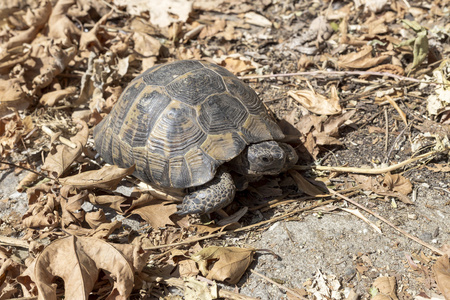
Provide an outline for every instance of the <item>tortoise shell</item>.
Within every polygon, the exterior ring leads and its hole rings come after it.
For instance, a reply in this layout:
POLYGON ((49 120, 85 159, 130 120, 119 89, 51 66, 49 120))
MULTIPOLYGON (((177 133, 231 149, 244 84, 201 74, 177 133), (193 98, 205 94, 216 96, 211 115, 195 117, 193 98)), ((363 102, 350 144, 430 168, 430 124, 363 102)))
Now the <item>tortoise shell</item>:
POLYGON ((183 60, 152 67, 129 83, 109 115, 94 128, 95 147, 101 156, 107 163, 126 168, 136 164, 135 175, 145 182, 165 187, 185 188, 202 185, 213 178, 218 167, 236 157, 251 143, 280 139, 284 136, 277 124, 272 120, 262 102, 251 88, 223 67, 205 61, 183 60))

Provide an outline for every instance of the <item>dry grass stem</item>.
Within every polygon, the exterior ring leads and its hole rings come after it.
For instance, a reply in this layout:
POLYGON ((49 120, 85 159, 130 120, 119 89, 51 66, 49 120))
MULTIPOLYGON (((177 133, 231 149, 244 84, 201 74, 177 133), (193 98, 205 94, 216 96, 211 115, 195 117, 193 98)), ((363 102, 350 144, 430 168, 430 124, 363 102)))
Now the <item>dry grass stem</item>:
POLYGON ((250 270, 252 273, 275 285, 279 288, 286 292, 290 293, 294 296, 299 298, 300 299, 307 299, 300 295, 296 292, 295 291, 280 284, 261 274, 253 270, 250 270))
POLYGON ((322 171, 341 172, 351 173, 366 174, 382 174, 394 171, 414 162, 448 150, 449 149, 439 150, 429 152, 410 159, 406 160, 394 165, 388 167, 376 169, 369 168, 347 167, 320 166, 294 166, 294 169, 299 170, 306 170, 313 169, 322 171))
POLYGON ((358 207, 371 214, 377 218, 384 222, 394 229, 401 233, 410 239, 418 243, 427 248, 440 255, 445 255, 445 253, 439 249, 425 242, 414 236, 413 236, 402 229, 396 226, 386 219, 378 214, 362 205, 351 199, 345 196, 341 195, 341 194, 330 189, 330 192, 335 195, 342 199, 347 201, 358 207))

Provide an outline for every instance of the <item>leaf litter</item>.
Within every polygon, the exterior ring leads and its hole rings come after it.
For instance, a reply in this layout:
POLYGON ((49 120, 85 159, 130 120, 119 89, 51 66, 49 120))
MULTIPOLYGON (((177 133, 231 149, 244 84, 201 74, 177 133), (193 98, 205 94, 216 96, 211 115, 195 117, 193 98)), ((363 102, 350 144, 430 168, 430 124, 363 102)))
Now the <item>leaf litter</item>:
MULTIPOLYGON (((14 1, 2 3, 0 10, 0 151, 3 162, 15 165, 18 174, 23 168, 32 170, 16 188, 27 193, 28 207, 19 219, 20 228, 2 220, 2 236, 9 230, 29 243, 29 254, 15 252, 23 243, 0 240, 6 247, 0 246, 0 299, 23 297, 82 299, 94 296, 109 299, 125 299, 138 290, 151 296, 164 290, 164 283, 185 289, 185 298, 195 299, 201 293, 212 299, 218 296, 237 299, 244 296, 218 288, 215 282, 237 284, 253 261, 257 249, 245 247, 245 243, 236 243, 239 247, 223 246, 219 237, 237 235, 239 231, 262 230, 266 225, 316 207, 307 202, 331 197, 333 188, 365 196, 371 201, 382 199, 396 209, 416 205, 414 192, 421 181, 414 177, 414 169, 440 174, 449 172, 441 158, 448 149, 448 61, 440 59, 449 54, 445 1, 436 0, 422 6, 413 1, 358 1, 328 5, 326 1, 284 4, 269 0, 255 1, 98 1, 59 0, 55 1, 14 1), (265 212, 268 205, 264 196, 288 211, 281 216, 248 225, 250 220, 241 214, 224 227, 189 217, 175 216, 178 191, 168 192, 169 197, 140 190, 123 193, 119 189, 135 180, 130 177, 134 170, 100 165, 92 147, 91 130, 111 109, 127 82, 151 66, 176 59, 206 59, 218 63, 246 80, 263 95, 267 105, 279 119, 287 140, 295 146, 302 160, 298 170, 251 185, 240 201, 265 212), (357 152, 367 144, 377 147, 386 138, 383 159, 373 158, 370 168, 360 159, 373 151, 350 157, 347 167, 337 151, 345 147, 357 152), (368 133, 379 137, 353 147, 348 132, 366 127, 375 129, 368 133), (110 218, 112 212, 118 216, 139 216, 142 226, 137 230, 127 229, 122 220, 110 218), (382 127, 379 108, 386 104, 386 129, 382 127), (321 70, 323 75, 312 77, 294 72, 321 70), (306 194, 308 201, 295 201, 299 190, 306 194), (423 160, 441 152, 432 163, 423 160), (161 273, 157 279, 150 270, 150 266, 161 273), (381 170, 365 176, 364 169, 381 170), (349 77, 352 71, 359 71, 359 78, 349 77), (403 141, 417 137, 410 147, 403 141), (178 282, 177 272, 188 279, 178 282), (414 99, 426 99, 426 106, 414 99), (333 75, 334 70, 349 75, 333 75), (416 166, 398 171, 415 162, 416 166), (390 163, 390 167, 383 166, 381 160, 390 163)), ((304 289, 289 289, 290 282, 279 285, 294 300, 300 295, 317 299, 351 299, 357 294, 354 288, 332 275, 317 271, 312 280, 304 282, 304 289)), ((449 299, 448 256, 437 257, 423 254, 422 276, 437 283, 425 285, 427 291, 439 292, 449 299)), ((394 299, 411 296, 403 285, 399 289, 396 276, 380 276, 372 281, 373 287, 358 288, 362 297, 394 299)), ((323 212, 332 212, 340 205, 335 201, 324 201, 323 212)), ((357 210, 341 207, 346 211, 379 228, 357 210)), ((374 267, 367 258, 356 268, 363 273, 374 267)), ((445 253, 445 240, 442 248, 427 247, 437 254, 445 253)), ((424 295, 425 287, 416 284, 416 294, 424 295)), ((237 210, 233 202, 226 212, 233 213, 237 210)), ((2 163, 2 170, 11 167, 2 163)))

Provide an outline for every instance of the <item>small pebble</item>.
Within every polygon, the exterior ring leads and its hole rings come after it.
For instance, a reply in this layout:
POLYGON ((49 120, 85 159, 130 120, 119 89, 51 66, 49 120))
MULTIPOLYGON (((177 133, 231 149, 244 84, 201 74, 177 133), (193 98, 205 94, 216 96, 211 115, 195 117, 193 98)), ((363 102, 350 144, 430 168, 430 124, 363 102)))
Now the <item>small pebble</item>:
POLYGON ((418 218, 417 215, 413 213, 414 214, 408 214, 408 219, 415 220, 419 219, 418 218))

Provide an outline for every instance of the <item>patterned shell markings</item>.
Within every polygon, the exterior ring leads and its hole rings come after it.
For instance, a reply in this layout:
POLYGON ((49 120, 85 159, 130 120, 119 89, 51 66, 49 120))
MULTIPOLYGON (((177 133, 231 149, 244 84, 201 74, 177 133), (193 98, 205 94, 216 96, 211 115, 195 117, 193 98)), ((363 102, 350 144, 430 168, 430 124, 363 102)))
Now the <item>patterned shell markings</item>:
POLYGON ((188 60, 155 66, 134 79, 125 90, 109 115, 93 129, 96 149, 107 163, 125 167, 136 164, 135 175, 143 181, 166 187, 184 188, 201 185, 211 180, 219 166, 239 155, 248 144, 268 140, 275 140, 283 138, 281 130, 271 119, 261 101, 253 90, 224 68, 207 62, 188 60))

